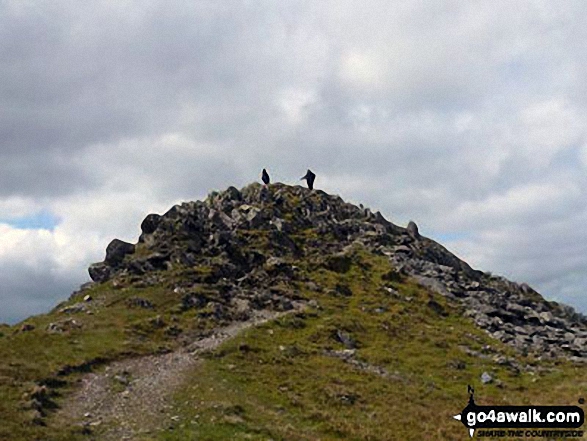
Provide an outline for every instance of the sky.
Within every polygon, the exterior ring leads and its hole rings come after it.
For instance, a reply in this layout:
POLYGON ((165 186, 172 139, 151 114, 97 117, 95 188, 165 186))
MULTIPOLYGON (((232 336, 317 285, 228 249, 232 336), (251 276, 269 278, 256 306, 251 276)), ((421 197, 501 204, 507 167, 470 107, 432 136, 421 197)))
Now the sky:
POLYGON ((386 218, 401 226, 414 219, 423 235, 436 239, 474 267, 530 284, 548 299, 564 302, 587 314, 587 48, 587 4, 583 1, 477 1, 301 0, 293 1, 131 0, 73 1, 0 0, 0 322, 15 323, 30 315, 45 312, 87 280, 88 264, 103 260, 105 247, 114 237, 136 243, 142 219, 150 212, 163 213, 180 201, 202 199, 211 191, 258 181, 261 168, 267 168, 276 182, 296 183, 309 167, 317 174, 316 187, 382 212, 386 218))

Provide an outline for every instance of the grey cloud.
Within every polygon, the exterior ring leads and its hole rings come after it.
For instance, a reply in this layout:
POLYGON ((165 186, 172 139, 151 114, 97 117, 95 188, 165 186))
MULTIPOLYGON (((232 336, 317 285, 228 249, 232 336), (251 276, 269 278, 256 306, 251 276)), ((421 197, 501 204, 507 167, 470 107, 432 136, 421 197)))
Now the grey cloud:
MULTIPOLYGON (((35 151, 26 151, 16 154, 0 153, 2 160, 0 164, 0 196, 20 196, 44 199, 48 196, 54 197, 70 193, 78 188, 87 188, 99 185, 86 170, 81 169, 78 165, 71 161, 70 157, 57 153, 48 152, 40 148, 35 151)), ((6 216, 11 215, 7 212, 6 216)))
POLYGON ((44 313, 51 309, 59 302, 67 299, 70 293, 78 287, 83 276, 78 272, 72 273, 68 279, 52 275, 48 269, 31 269, 17 263, 3 262, 0 274, 0 303, 1 307, 0 322, 12 324, 21 320, 30 315, 44 313))
MULTIPOLYGON (((500 2, 484 5, 454 1, 441 4, 375 1, 365 4, 342 0, 319 2, 170 2, 154 1, 87 4, 61 0, 47 4, 0 1, 0 199, 16 195, 56 206, 91 195, 135 194, 140 202, 148 195, 159 204, 204 196, 209 190, 250 183, 264 166, 281 181, 294 182, 309 166, 318 173, 318 184, 347 198, 380 210, 396 223, 416 219, 424 231, 464 233, 484 246, 468 245, 460 255, 477 259, 490 270, 516 268, 513 275, 539 281, 554 296, 559 291, 574 301, 585 280, 571 275, 585 267, 571 262, 582 249, 573 248, 580 209, 586 202, 585 168, 576 157, 587 140, 584 116, 587 105, 584 82, 586 29, 579 19, 587 10, 583 2, 500 2), (563 185, 568 182, 578 189, 547 205, 538 203, 508 214, 503 207, 486 208, 492 201, 519 188, 540 184, 563 185), (523 119, 527 110, 549 101, 563 104, 534 125, 523 119), (547 136, 555 140, 556 153, 536 148, 547 136), (552 243, 542 231, 541 226, 557 223, 552 243), (509 252, 512 237, 527 237, 518 244, 521 254, 509 252), (179 136, 175 150, 165 147, 166 139, 179 136), (496 230, 505 237, 496 242, 485 233, 496 230), (469 206, 476 211, 456 216, 469 206), (561 262, 549 271, 553 259, 561 262)), ((102 236, 116 236, 115 223, 101 227, 102 236)), ((31 270, 23 268, 11 272, 14 279, 31 270)), ((12 284, 14 292, 31 292, 12 284)), ((121 229, 134 232, 135 224, 121 229)))

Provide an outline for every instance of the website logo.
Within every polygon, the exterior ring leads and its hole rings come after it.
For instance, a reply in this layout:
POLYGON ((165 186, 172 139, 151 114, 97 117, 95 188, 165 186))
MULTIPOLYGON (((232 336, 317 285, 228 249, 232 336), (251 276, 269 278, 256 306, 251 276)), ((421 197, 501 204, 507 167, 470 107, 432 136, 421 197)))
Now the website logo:
POLYGON ((552 436, 559 437, 583 437, 583 431, 571 430, 580 428, 585 422, 584 410, 577 406, 481 406, 476 404, 474 400, 474 389, 468 385, 469 402, 466 407, 457 415, 452 418, 460 421, 468 430, 470 438, 474 436, 476 429, 497 429, 490 431, 484 431, 478 435, 497 437, 501 436, 538 437, 552 436), (567 429, 567 431, 556 431, 556 435, 552 433, 548 429, 567 429), (547 429, 538 431, 530 429, 547 429))

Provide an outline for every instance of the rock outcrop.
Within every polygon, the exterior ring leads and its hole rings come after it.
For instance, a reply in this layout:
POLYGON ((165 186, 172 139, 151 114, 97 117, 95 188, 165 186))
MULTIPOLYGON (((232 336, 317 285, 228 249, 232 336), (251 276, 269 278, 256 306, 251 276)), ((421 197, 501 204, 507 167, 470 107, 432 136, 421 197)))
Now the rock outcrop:
MULTIPOLYGON (((396 277, 411 277, 420 284, 461 306, 464 315, 495 338, 525 353, 531 352, 541 357, 563 357, 576 361, 587 361, 587 318, 567 306, 544 300, 542 296, 525 283, 520 284, 473 269, 437 242, 422 236, 412 221, 406 229, 388 221, 380 214, 345 202, 339 197, 297 186, 252 184, 240 190, 230 186, 226 191, 211 194, 205 201, 188 202, 173 207, 163 215, 149 214, 141 224, 142 233, 136 246, 116 239, 108 245, 105 261, 89 266, 90 277, 97 283, 126 281, 144 286, 157 283, 167 271, 189 271, 191 283, 215 284, 221 296, 236 296, 235 292, 257 289, 246 297, 246 301, 261 308, 270 305, 281 310, 289 309, 296 294, 276 288, 298 277, 293 261, 311 256, 318 263, 332 271, 344 273, 352 262, 347 252, 351 246, 360 246, 373 253, 387 258, 390 266, 390 282, 396 277), (251 245, 258 231, 265 231, 269 239, 267 255, 251 245)), ((185 293, 182 308, 205 307, 214 315, 236 314, 200 292, 191 292, 189 284, 175 288, 185 293)), ((439 303, 429 306, 442 314, 439 303)), ((345 287, 340 288, 338 295, 345 295, 345 287)))

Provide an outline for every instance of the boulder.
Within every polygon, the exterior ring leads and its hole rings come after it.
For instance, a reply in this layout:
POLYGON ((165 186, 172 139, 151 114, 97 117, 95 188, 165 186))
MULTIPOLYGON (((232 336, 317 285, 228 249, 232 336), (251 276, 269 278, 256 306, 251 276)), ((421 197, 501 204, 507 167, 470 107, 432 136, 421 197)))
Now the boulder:
POLYGON ((106 249, 106 259, 103 261, 111 266, 115 266, 120 264, 126 255, 134 253, 135 249, 135 245, 123 241, 118 239, 114 239, 109 244, 106 249))
POLYGON ((95 263, 91 265, 88 269, 89 274, 91 278, 94 282, 102 283, 110 279, 112 272, 112 268, 108 265, 102 262, 98 262, 100 263, 95 263))
POLYGON ((420 237, 420 236, 417 224, 414 222, 410 220, 407 226, 407 230, 409 235, 415 239, 421 238, 420 237))
POLYGON ((141 224, 141 229, 144 234, 152 234, 157 228, 161 222, 162 216, 155 214, 149 214, 144 219, 141 224))

